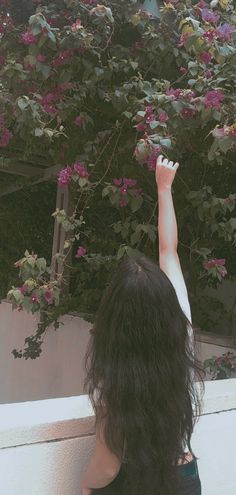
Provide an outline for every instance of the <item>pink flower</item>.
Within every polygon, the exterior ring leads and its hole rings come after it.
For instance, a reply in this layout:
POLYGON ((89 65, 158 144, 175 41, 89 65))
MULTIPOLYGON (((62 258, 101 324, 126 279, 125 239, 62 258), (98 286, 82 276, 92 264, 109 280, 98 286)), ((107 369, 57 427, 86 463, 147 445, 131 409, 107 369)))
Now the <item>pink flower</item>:
POLYGON ((195 99, 196 95, 195 91, 191 90, 187 90, 184 95, 188 101, 191 101, 194 97, 195 99))
POLYGON ((58 182, 59 186, 63 187, 67 187, 70 184, 73 173, 73 169, 69 166, 65 167, 67 168, 62 169, 59 173, 58 178, 58 182))
POLYGON ((217 23, 220 18, 220 15, 215 14, 212 10, 205 8, 203 8, 201 12, 201 16, 204 21, 209 23, 213 23, 213 24, 217 23))
POLYGON ((45 112, 49 114, 53 114, 57 112, 57 108, 54 105, 46 104, 45 103, 44 107, 43 107, 45 112))
POLYGON ((220 90, 209 90, 205 95, 203 100, 205 107, 209 108, 213 108, 220 109, 221 103, 224 99, 224 95, 222 91, 220 90))
POLYGON ((129 187, 133 187, 137 185, 137 180, 135 179, 128 178, 124 178, 123 181, 124 186, 129 187))
POLYGON ((225 266, 225 259, 213 259, 203 262, 203 266, 206 271, 208 271, 212 268, 217 268, 217 270, 220 274, 223 278, 224 277, 227 275, 227 271, 225 266))
POLYGON ((88 178, 90 174, 89 173, 86 168, 82 163, 78 162, 76 162, 73 166, 73 171, 77 173, 78 173, 81 178, 88 178))
POLYGON ((32 71, 35 69, 35 65, 27 63, 24 61, 24 66, 25 70, 27 70, 31 72, 32 71))
POLYGON ((181 112, 181 116, 185 119, 187 119, 191 118, 196 114, 196 110, 192 108, 186 108, 188 107, 184 108, 183 108, 181 112))
POLYGON ((119 202, 118 206, 122 208, 127 206, 128 205, 128 201, 125 199, 120 199, 119 202))
POLYGON ((57 100, 61 98, 60 96, 55 93, 48 93, 42 97, 40 102, 42 106, 46 113, 52 114, 57 112, 57 109, 54 104, 57 100))
POLYGON ((27 45, 36 44, 37 42, 37 38, 32 34, 28 32, 27 32, 20 34, 20 40, 23 44, 27 45))
POLYGON ((4 65, 5 63, 5 57, 1 55, 0 56, 0 65, 4 65))
POLYGON ((78 19, 75 21, 76 22, 72 24, 71 29, 72 32, 76 32, 80 29, 82 28, 82 24, 80 19, 78 19))
POLYGON ((161 147, 157 145, 154 145, 150 154, 146 162, 149 170, 151 171, 155 171, 156 169, 156 161, 158 156, 160 155, 161 151, 161 147))
POLYGON ((207 65, 209 63, 210 63, 213 57, 211 53, 209 52, 203 52, 199 55, 201 56, 199 57, 201 61, 207 65))
POLYGON ((206 0, 200 0, 196 6, 198 8, 202 9, 206 7, 207 5, 205 1, 206 0))
POLYGON ((23 286, 19 288, 20 292, 24 295, 28 292, 28 288, 27 285, 23 285, 23 286))
POLYGON ((204 77, 207 79, 211 78, 213 74, 211 70, 208 69, 204 71, 204 77))
POLYGON ((214 29, 208 29, 203 35, 203 36, 208 42, 209 43, 211 44, 216 37, 216 30, 214 29))
POLYGON ((146 121, 147 123, 152 122, 156 120, 156 118, 155 114, 150 114, 146 117, 146 121))
POLYGON ((122 179, 113 179, 113 184, 118 187, 121 186, 122 182, 122 179))
POLYGON ((146 124, 142 123, 140 123, 135 126, 135 127, 138 132, 145 132, 147 128, 146 124))
POLYGON ((154 110, 153 106, 149 106, 151 105, 145 107, 145 112, 146 116, 149 116, 153 114, 154 110))
POLYGON ((76 253, 75 258, 79 259, 79 258, 83 257, 86 253, 87 252, 85 248, 81 246, 79 246, 76 253))
POLYGON ((183 33, 180 37, 179 44, 178 42, 177 47, 181 48, 181 47, 185 46, 185 45, 187 41, 190 36, 190 33, 183 33))
POLYGON ((0 148, 4 148, 7 147, 11 139, 12 139, 13 135, 10 130, 6 128, 2 128, 1 130, 0 128, 0 148))
POLYGON ((74 49, 68 49, 60 53, 58 57, 53 60, 52 65, 56 68, 64 65, 73 57, 74 53, 74 49))
POLYGON ((45 299, 49 305, 53 304, 54 300, 54 295, 52 290, 49 289, 45 291, 44 296, 45 299))
MULTIPOLYGON (((13 21, 10 15, 5 16, 0 14, 0 34, 3 34, 8 33, 12 30, 14 26, 13 21)), ((4 0, 1 0, 0 3, 0 9, 1 11, 2 1, 4 0)), ((9 7, 9 5, 6 6, 9 7)))
POLYGON ((235 124, 231 126, 224 125, 224 127, 222 128, 216 127, 212 132, 213 137, 222 138, 226 136, 236 137, 236 126, 235 124))
POLYGON ((54 102, 58 99, 58 95, 55 93, 51 93, 53 92, 49 93, 43 96, 41 100, 41 104, 44 105, 50 104, 54 102))
POLYGON ((74 124, 80 127, 81 126, 82 126, 85 121, 84 117, 80 115, 76 117, 74 121, 74 124))
POLYGON ((223 41, 227 42, 231 42, 232 38, 232 34, 235 32, 235 28, 234 26, 227 23, 225 23, 216 28, 216 32, 219 38, 223 41))
POLYGON ((39 53, 36 57, 37 61, 41 62, 41 63, 45 62, 46 58, 46 56, 44 55, 39 53))
POLYGON ((177 99, 181 96, 182 96, 182 92, 181 89, 174 89, 172 88, 166 91, 166 93, 167 96, 172 96, 174 100, 177 99))
POLYGON ((182 74, 187 74, 188 70, 188 69, 184 67, 180 67, 180 69, 179 69, 182 74))
POLYGON ((35 294, 34 293, 31 297, 31 302, 35 303, 39 303, 39 300, 37 295, 35 294))
POLYGON ((119 191, 121 195, 126 195, 127 193, 127 187, 123 185, 123 186, 120 187, 119 191))
POLYGON ((164 123, 168 121, 169 119, 169 118, 166 112, 164 111, 162 111, 159 115, 159 121, 162 123, 164 123))

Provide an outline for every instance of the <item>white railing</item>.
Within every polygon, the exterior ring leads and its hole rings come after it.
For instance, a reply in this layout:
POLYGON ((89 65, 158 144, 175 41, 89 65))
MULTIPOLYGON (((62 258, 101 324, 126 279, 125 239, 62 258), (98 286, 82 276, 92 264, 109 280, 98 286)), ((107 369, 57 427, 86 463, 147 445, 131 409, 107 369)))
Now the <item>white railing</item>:
MULTIPOLYGON (((13 404, 6 404, 0 405, 0 494, 7 495, 80 495, 80 474, 93 446, 94 436, 94 423, 93 412, 87 396, 81 396, 13 404)), ((236 495, 236 472, 235 468, 236 448, 236 379, 232 379, 206 383, 203 413, 196 427, 192 442, 195 453, 199 458, 199 469, 202 481, 202 495, 236 495)))

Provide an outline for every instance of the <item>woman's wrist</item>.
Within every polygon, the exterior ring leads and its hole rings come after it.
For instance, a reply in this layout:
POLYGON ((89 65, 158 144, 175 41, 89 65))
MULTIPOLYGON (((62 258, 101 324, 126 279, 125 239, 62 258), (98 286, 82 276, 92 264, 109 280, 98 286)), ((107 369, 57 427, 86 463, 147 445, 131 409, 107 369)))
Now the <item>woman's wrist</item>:
POLYGON ((161 194, 167 192, 172 192, 172 186, 170 185, 157 185, 157 190, 158 194, 161 194))

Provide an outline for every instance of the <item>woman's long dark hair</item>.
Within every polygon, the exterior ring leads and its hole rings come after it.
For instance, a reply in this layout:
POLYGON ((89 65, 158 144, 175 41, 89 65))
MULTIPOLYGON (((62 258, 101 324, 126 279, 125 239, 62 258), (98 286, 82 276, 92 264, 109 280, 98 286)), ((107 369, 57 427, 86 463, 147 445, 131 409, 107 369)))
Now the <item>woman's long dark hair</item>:
POLYGON ((176 495, 178 491, 178 478, 176 465, 182 452, 183 440, 191 451, 190 441, 196 416, 199 414, 199 401, 194 384, 198 368, 193 355, 192 344, 188 331, 189 322, 181 308, 175 291, 167 276, 156 264, 144 257, 136 259, 127 258, 120 264, 102 300, 96 319, 86 359, 87 378, 86 387, 94 407, 98 423, 105 416, 105 440, 109 448, 125 463, 126 481, 125 495, 176 495))

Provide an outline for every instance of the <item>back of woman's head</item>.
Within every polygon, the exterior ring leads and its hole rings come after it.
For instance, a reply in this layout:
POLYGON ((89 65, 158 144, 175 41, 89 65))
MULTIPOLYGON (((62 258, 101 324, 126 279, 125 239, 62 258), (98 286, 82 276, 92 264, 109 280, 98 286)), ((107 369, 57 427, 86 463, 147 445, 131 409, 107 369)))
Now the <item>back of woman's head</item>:
POLYGON ((193 382, 194 359, 191 353, 188 330, 188 321, 180 306, 174 289, 168 278, 158 266, 144 257, 134 259, 127 258, 120 264, 104 296, 97 315, 87 357, 87 379, 88 391, 95 408, 97 420, 105 416, 105 439, 107 444, 114 453, 122 459, 124 454, 127 465, 127 493, 138 495, 177 495, 177 482, 175 466, 181 453, 184 440, 190 448, 190 440, 193 428, 193 405, 199 406, 193 382))

